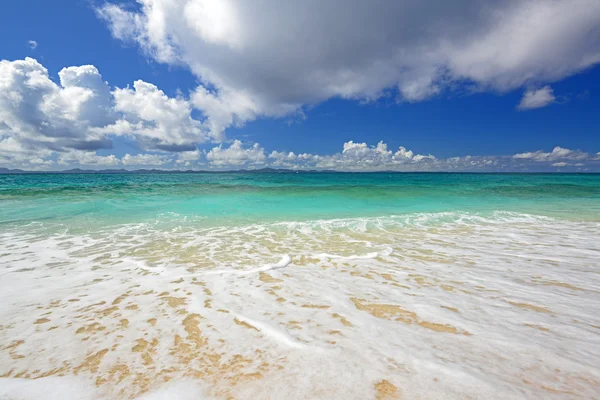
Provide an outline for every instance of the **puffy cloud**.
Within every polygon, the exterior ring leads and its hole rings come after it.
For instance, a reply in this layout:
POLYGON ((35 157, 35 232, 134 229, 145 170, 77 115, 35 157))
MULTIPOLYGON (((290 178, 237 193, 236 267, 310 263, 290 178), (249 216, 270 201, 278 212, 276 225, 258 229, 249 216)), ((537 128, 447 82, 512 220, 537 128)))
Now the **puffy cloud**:
POLYGON ((121 159, 112 154, 105 156, 99 155, 94 152, 77 150, 71 150, 71 151, 59 153, 55 161, 51 159, 39 158, 38 164, 42 165, 47 168, 52 167, 86 167, 90 166, 101 169, 104 168, 112 168, 116 166, 134 167, 153 166, 162 166, 170 163, 174 160, 168 155, 163 155, 147 153, 143 153, 135 155, 125 154, 121 159))
POLYGON ((194 143, 204 142, 207 138, 206 132, 203 130, 201 122, 191 118, 191 106, 187 99, 181 98, 170 98, 161 91, 155 85, 139 80, 134 82, 133 88, 115 89, 113 93, 114 99, 114 109, 121 117, 112 124, 96 130, 96 132, 109 133, 119 135, 132 135, 138 138, 145 147, 171 151, 189 151, 195 149, 194 143))
MULTIPOLYGON (((458 3, 435 0, 411 1, 388 1, 330 0, 326 5, 316 0, 282 2, 273 0, 250 2, 239 0, 137 0, 139 7, 106 3, 96 11, 107 22, 114 37, 137 44, 150 57, 162 63, 187 66, 203 82, 195 99, 195 106, 204 111, 211 133, 216 137, 228 126, 263 116, 278 116, 295 112, 305 104, 313 104, 335 97, 369 100, 375 99, 396 87, 402 101, 420 101, 465 83, 476 90, 507 91, 522 87, 553 82, 600 62, 600 3, 596 0, 511 0, 498 2, 493 0, 465 0, 458 3)), ((524 101, 524 106, 540 97, 549 90, 543 90, 524 101)))
POLYGON ((0 135, 0 166, 11 167, 21 167, 34 170, 52 165, 53 161, 47 158, 52 155, 52 151, 44 149, 38 150, 34 150, 26 147, 12 137, 8 137, 2 138, 0 135))
POLYGON ((521 101, 517 108, 523 110, 534 109, 544 107, 555 102, 556 99, 550 86, 545 86, 541 88, 533 90, 528 90, 525 92, 521 101))
POLYGON ((143 153, 134 155, 128 154, 119 159, 113 155, 103 156, 90 151, 70 150, 56 154, 49 150, 38 152, 21 148, 20 143, 11 138, 0 139, 0 167, 21 168, 30 170, 51 169, 60 169, 66 167, 91 167, 96 169, 122 167, 130 169, 150 167, 165 169, 193 169, 197 170, 214 169, 222 170, 253 169, 267 167, 300 170, 371 171, 390 171, 409 172, 413 171, 480 172, 521 172, 552 171, 556 168, 564 168, 568 171, 600 171, 600 154, 591 154, 580 151, 557 147, 551 152, 545 152, 541 150, 509 156, 498 155, 439 158, 429 155, 416 154, 402 146, 395 151, 389 149, 387 143, 381 142, 374 146, 351 141, 345 142, 339 152, 325 155, 276 151, 272 151, 267 157, 262 146, 257 143, 249 145, 237 140, 227 146, 222 144, 207 151, 196 150, 176 153, 143 153))
POLYGON ((144 153, 134 155, 126 154, 123 157, 119 158, 112 154, 105 156, 99 155, 94 152, 74 150, 59 154, 55 163, 51 160, 43 160, 45 168, 58 166, 63 167, 87 167, 91 166, 98 169, 111 168, 118 166, 129 168, 134 167, 146 167, 150 166, 154 167, 167 165, 173 162, 172 157, 167 155, 144 153))
POLYGON ((132 165, 143 166, 159 166, 164 165, 170 161, 168 157, 160 155, 154 154, 142 154, 134 155, 126 154, 121 160, 122 164, 128 166, 132 165))
POLYGON ((205 155, 210 164, 217 167, 232 166, 254 166, 264 164, 266 157, 263 148, 257 143, 248 148, 244 148, 241 141, 235 140, 229 147, 225 148, 221 145, 212 149, 205 155))
POLYGON ((192 151, 187 151, 178 153, 177 159, 176 162, 178 164, 182 164, 185 166, 190 166, 201 158, 202 154, 198 149, 196 149, 192 151))
POLYGON ((31 50, 35 50, 37 48, 38 44, 35 40, 29 40, 27 43, 31 50))
POLYGON ((365 143, 356 143, 352 141, 343 143, 343 147, 342 154, 349 158, 358 159, 368 158, 366 159, 381 158, 386 158, 392 156, 392 152, 387 149, 387 145, 381 141, 378 143, 376 147, 370 147, 365 143))
POLYGON ((214 139, 220 141, 224 139, 224 131, 230 126, 241 126, 246 122, 254 120, 259 116, 280 117, 294 113, 303 114, 299 108, 302 104, 283 104, 269 105, 252 96, 251 94, 243 90, 232 90, 231 88, 225 87, 215 91, 210 91, 203 86, 198 86, 191 97, 191 102, 196 109, 201 110, 206 119, 205 124, 211 135, 214 139))
POLYGON ((0 60, 0 136, 10 137, 20 142, 23 147, 61 150, 66 148, 95 150, 99 148, 110 147, 110 143, 101 135, 94 134, 89 128, 102 125, 109 120, 109 111, 106 107, 109 103, 110 90, 94 66, 85 66, 65 68, 59 72, 60 86, 49 79, 48 71, 34 59, 28 57, 24 60, 10 61, 0 60))
POLYGON ((282 152, 274 151, 269 155, 272 165, 278 167, 296 169, 327 169, 347 171, 394 170, 398 169, 415 170, 421 168, 430 168, 423 165, 435 162, 436 158, 431 155, 426 155, 415 154, 401 145, 396 152, 389 150, 387 144, 381 141, 375 146, 370 146, 366 143, 358 143, 350 141, 344 143, 341 152, 330 155, 296 154, 292 152, 282 152))
POLYGON ((141 148, 170 152, 182 152, 197 151, 195 144, 210 140, 209 131, 202 122, 192 118, 192 106, 189 100, 182 97, 170 98, 154 85, 139 80, 134 82, 133 88, 111 88, 103 79, 96 67, 88 65, 63 68, 58 74, 59 85, 50 79, 47 69, 33 58, 13 61, 0 60, 0 163, 26 166, 36 157, 55 157, 62 166, 68 162, 84 165, 115 165, 117 158, 97 158, 95 150, 112 147, 112 137, 122 135, 133 138, 141 148))
POLYGON ((342 171, 426 171, 504 172, 548 171, 550 167, 591 167, 600 170, 599 158, 584 152, 557 147, 553 151, 548 153, 541 150, 535 152, 523 153, 512 156, 491 155, 487 156, 470 156, 443 158, 437 158, 432 155, 425 155, 417 154, 401 146, 395 152, 391 151, 385 143, 380 142, 375 146, 350 141, 343 144, 342 152, 329 155, 297 154, 290 152, 272 151, 269 156, 269 166, 299 170, 314 169, 320 170, 324 169, 342 171), (576 160, 581 162, 575 164, 560 160, 576 160))
POLYGON ((344 143, 342 153, 326 157, 320 157, 316 165, 321 168, 329 168, 349 170, 376 169, 394 168, 399 165, 403 164, 414 163, 436 159, 432 156, 416 155, 411 151, 404 147, 400 146, 396 152, 389 150, 387 144, 381 141, 375 147, 369 146, 365 143, 357 143, 351 141, 344 143))
POLYGON ((95 152, 81 151, 74 150, 76 151, 70 151, 66 153, 61 153, 58 157, 57 163, 62 166, 81 165, 89 165, 101 167, 107 167, 114 166, 120 163, 120 160, 114 155, 103 156, 97 155, 95 152))
POLYGON ((539 150, 535 152, 528 152, 516 154, 512 157, 515 159, 526 159, 538 162, 547 162, 559 160, 581 160, 590 158, 590 155, 588 153, 577 150, 573 150, 560 147, 561 146, 557 146, 550 152, 544 152, 543 150, 539 150))

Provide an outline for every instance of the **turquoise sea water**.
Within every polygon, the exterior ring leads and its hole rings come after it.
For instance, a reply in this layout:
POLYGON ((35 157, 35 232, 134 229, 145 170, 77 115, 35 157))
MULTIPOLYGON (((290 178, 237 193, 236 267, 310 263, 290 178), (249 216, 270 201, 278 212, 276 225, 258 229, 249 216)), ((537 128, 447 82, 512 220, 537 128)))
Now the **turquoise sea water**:
POLYGON ((67 174, 0 175, 0 224, 24 224, 35 221, 44 221, 49 224, 66 224, 73 228, 80 227, 156 220, 192 223, 208 226, 262 222, 403 215, 412 213, 465 212, 485 214, 494 211, 510 211, 580 220, 600 220, 600 175, 538 174, 393 174, 380 173, 360 174, 320 173, 220 173, 213 174, 67 174))

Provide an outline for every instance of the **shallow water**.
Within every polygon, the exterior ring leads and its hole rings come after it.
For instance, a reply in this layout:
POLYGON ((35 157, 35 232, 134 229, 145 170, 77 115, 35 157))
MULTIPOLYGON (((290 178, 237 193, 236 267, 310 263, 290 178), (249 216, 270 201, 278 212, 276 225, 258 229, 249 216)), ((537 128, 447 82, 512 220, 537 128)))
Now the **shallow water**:
POLYGON ((172 175, 29 175, 0 177, 0 398, 48 398, 48 386, 55 398, 159 398, 318 398, 337 399, 397 398, 448 399, 478 398, 590 399, 600 394, 600 175, 346 174, 176 174, 172 175))

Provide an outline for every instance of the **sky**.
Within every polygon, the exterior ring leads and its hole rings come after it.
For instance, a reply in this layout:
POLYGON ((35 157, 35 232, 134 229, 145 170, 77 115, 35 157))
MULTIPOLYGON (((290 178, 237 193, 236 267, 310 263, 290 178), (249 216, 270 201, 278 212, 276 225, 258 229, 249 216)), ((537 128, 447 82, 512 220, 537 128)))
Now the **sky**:
POLYGON ((0 167, 33 170, 139 168, 219 170, 264 168, 321 169, 348 171, 523 171, 600 172, 600 2, 596 0, 430 0, 412 1, 310 0, 281 2, 274 0, 107 0, 27 0, 0 4, 0 163, 0 167))

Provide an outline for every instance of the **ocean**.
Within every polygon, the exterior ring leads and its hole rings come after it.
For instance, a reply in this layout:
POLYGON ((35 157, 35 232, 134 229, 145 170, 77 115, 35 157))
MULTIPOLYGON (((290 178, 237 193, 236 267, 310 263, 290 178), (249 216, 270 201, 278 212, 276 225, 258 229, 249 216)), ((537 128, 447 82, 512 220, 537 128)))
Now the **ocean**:
POLYGON ((235 173, 141 174, 0 174, 0 399, 518 399, 600 399, 600 174, 452 174, 239 172, 235 173))

